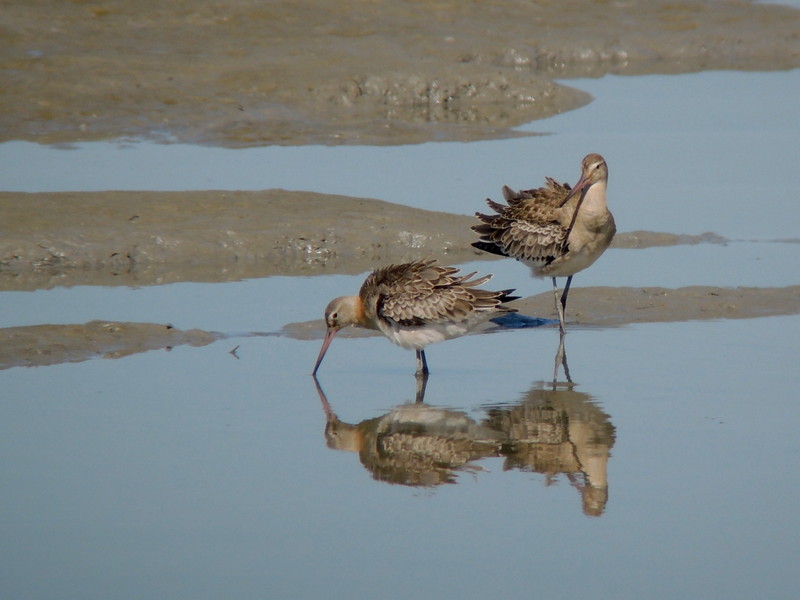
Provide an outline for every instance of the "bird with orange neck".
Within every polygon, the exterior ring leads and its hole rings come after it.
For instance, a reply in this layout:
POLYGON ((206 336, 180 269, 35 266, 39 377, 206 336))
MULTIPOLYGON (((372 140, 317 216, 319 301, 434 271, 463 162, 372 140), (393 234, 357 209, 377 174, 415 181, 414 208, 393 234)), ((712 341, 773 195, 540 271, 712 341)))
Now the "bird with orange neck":
POLYGON ((516 310, 505 305, 518 297, 509 295, 515 290, 490 291, 477 288, 491 278, 491 274, 473 279, 476 273, 460 275, 458 269, 437 265, 433 259, 389 266, 374 271, 366 278, 357 295, 338 297, 331 301, 325 310, 326 333, 313 372, 316 373, 336 333, 348 325, 379 331, 394 344, 416 352, 418 377, 429 374, 424 348, 429 344, 465 335, 482 322, 516 310))

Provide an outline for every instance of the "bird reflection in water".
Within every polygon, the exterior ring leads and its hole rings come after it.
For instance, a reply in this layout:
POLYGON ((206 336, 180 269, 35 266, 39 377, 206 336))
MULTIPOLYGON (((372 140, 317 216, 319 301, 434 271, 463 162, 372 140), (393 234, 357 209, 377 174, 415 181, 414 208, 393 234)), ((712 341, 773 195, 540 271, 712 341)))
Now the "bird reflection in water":
POLYGON ((537 384, 518 401, 484 407, 486 417, 478 421, 461 411, 437 407, 424 403, 424 388, 417 391, 417 402, 397 406, 382 416, 354 424, 344 423, 336 416, 316 378, 315 384, 326 415, 325 437, 329 448, 357 453, 362 463, 376 480, 410 486, 432 487, 457 481, 457 475, 464 472, 476 474, 484 470, 476 461, 492 457, 504 457, 503 469, 542 473, 548 486, 562 474, 580 492, 584 513, 591 516, 602 515, 608 500, 607 465, 615 438, 615 430, 608 416, 585 394, 574 390, 572 384, 537 384))
POLYGON ((580 492, 584 513, 590 516, 599 516, 604 512, 608 499, 607 465, 615 439, 615 429, 608 416, 588 396, 569 387, 565 389, 547 389, 537 386, 527 392, 521 401, 512 404, 498 405, 488 408, 484 424, 504 435, 507 441, 503 446, 504 470, 518 470, 543 474, 547 485, 552 485, 561 473, 580 492))
POLYGON ((325 439, 329 448, 346 451, 357 452, 362 463, 376 480, 397 484, 429 487, 456 482, 455 473, 459 471, 476 472, 482 470, 472 462, 479 459, 497 455, 502 445, 502 434, 476 422, 463 412, 431 406, 423 402, 418 387, 417 402, 397 406, 384 415, 355 424, 344 423, 336 416, 316 378, 313 378, 326 415, 325 439))

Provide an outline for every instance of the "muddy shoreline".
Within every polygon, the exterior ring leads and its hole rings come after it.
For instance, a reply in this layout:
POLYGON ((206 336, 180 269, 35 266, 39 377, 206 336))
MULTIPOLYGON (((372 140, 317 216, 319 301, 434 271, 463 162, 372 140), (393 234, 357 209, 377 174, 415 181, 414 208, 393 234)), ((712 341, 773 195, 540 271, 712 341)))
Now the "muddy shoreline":
MULTIPOLYGON (((114 192, 25 194, 0 192, 0 221, 3 233, 0 243, 0 291, 27 291, 77 285, 126 286, 160 285, 182 281, 219 282, 280 275, 290 276, 337 273, 358 274, 383 264, 433 257, 447 264, 499 259, 471 248, 473 217, 417 209, 376 200, 269 189, 263 192, 114 192)), ((634 323, 773 316, 800 313, 800 286, 780 288, 576 288, 570 295, 570 319, 572 326, 611 327, 634 323)), ((117 358, 141 352, 187 344, 201 347, 228 336, 199 330, 179 331, 166 324, 96 322, 82 324, 0 328, 0 369, 18 366, 40 366, 98 358, 117 358)), ((635 251, 646 247, 726 242, 713 232, 694 236, 658 232, 637 231, 617 233, 613 246, 635 251)), ((555 316, 550 291, 514 303, 521 314, 546 319, 555 316)), ((318 339, 325 329, 321 319, 286 326, 280 334, 299 339, 318 339)), ((354 329, 343 335, 364 335, 354 329)))
POLYGON ((618 74, 685 73, 716 69, 779 70, 800 67, 800 11, 787 7, 730 0, 673 2, 636 0, 620 3, 549 0, 534 3, 477 1, 468 3, 331 1, 253 3, 246 0, 178 0, 171 2, 110 0, 101 4, 49 1, 4 3, 0 36, 4 49, 0 64, 4 77, 0 92, 0 141, 25 140, 51 144, 127 137, 239 147, 282 144, 405 144, 436 140, 475 140, 516 136, 513 127, 584 105, 590 96, 553 80, 618 74))
MULTIPOLYGON (((240 192, 212 191, 185 192, 74 192, 25 194, 0 191, 0 291, 26 291, 76 285, 159 285, 183 281, 220 282, 279 275, 357 274, 379 265, 433 257, 447 264, 497 258, 472 248, 474 217, 419 209, 373 199, 281 190, 240 192)), ((691 236, 657 232, 619 232, 613 247, 635 249, 656 246, 725 242, 724 238, 713 233, 691 236)))
MULTIPOLYGON (((192 0, 170 2, 112 0, 99 4, 44 2, 6 2, 3 7, 0 103, 0 141, 26 140, 49 145, 124 138, 238 147, 315 144, 408 144, 442 140, 469 141, 517 136, 516 126, 582 106, 592 98, 556 80, 614 74, 686 73, 712 69, 777 70, 800 67, 800 10, 738 1, 588 3, 553 1, 531 3, 335 2, 320 0, 305 3, 192 0)), ((472 217, 418 210, 369 199, 267 189, 262 192, 112 192, 33 194, 0 192, 0 291, 26 291, 73 285, 141 286, 186 281, 219 282, 269 276, 364 272, 380 264, 431 257, 452 265, 489 257, 470 248, 472 217)), ((589 326, 614 326, 631 322, 750 317, 799 313, 797 287, 769 289, 683 288, 679 290, 575 289, 569 302, 574 321, 589 326)), ((203 345, 225 336, 199 331, 179 332, 163 324, 96 322, 0 329, 0 368, 112 357, 183 344, 203 345)), ((725 242, 719 236, 639 231, 618 233, 614 246, 633 249, 661 245, 725 242)), ((523 313, 538 317, 551 313, 551 293, 519 301, 523 313)), ((310 321, 297 336, 318 336, 321 323, 310 321)))
MULTIPOLYGON (((718 319, 739 319, 796 314, 800 313, 800 285, 781 288, 725 288, 702 286, 692 286, 675 289, 660 288, 600 287, 575 288, 570 295, 569 325, 570 329, 590 327, 617 327, 637 323, 670 322, 718 319)), ((236 350, 241 334, 232 335, 195 329, 179 330, 168 324, 95 321, 86 324, 52 325, 0 328, 0 370, 13 367, 35 367, 100 358, 118 358, 154 350, 168 350, 183 345, 201 347, 221 340, 229 345, 224 349, 237 359, 236 350)), ((545 292, 513 302, 520 314, 537 319, 552 319, 542 327, 557 328, 551 292, 545 292)), ((280 335, 300 340, 320 340, 326 327, 320 318, 304 322, 287 324, 280 332, 253 332, 245 335, 280 335)), ((349 328, 341 332, 340 337, 362 337, 380 335, 371 331, 349 328)), ((487 323, 476 334, 488 331, 501 331, 503 327, 487 323)))
POLYGON ((84 361, 94 358, 119 358, 152 350, 169 350, 179 345, 205 346, 221 338, 219 334, 197 330, 179 330, 167 324, 94 321, 84 324, 54 325, 49 324, 22 327, 0 328, 0 370, 20 366, 32 367, 84 361))

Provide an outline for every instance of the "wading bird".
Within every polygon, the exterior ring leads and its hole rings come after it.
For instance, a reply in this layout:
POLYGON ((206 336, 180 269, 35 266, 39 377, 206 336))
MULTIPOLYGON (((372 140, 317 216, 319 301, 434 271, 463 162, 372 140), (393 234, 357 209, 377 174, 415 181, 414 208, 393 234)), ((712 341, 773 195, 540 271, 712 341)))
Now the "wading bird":
POLYGON ((508 204, 504 205, 487 198, 487 204, 496 214, 490 215, 475 213, 481 224, 471 227, 481 238, 473 246, 487 252, 513 258, 530 267, 535 277, 552 277, 556 308, 559 318, 561 333, 565 332, 565 312, 568 294, 573 275, 593 264, 609 246, 616 232, 614 218, 607 206, 606 197, 608 170, 605 160, 598 154, 589 154, 583 159, 581 177, 574 187, 559 183, 548 177, 545 187, 517 192, 506 186, 503 187, 503 196, 508 204), (557 277, 568 277, 562 295, 558 296, 557 277))
POLYGON ((376 270, 367 277, 357 296, 345 296, 333 299, 325 310, 326 333, 313 372, 316 373, 333 338, 340 329, 350 325, 379 331, 393 343, 407 349, 415 349, 418 376, 428 375, 428 369, 424 349, 428 344, 462 336, 482 322, 515 310, 504 305, 518 298, 510 295, 514 290, 489 291, 477 288, 491 278, 490 274, 471 280, 475 273, 459 276, 459 269, 436 265, 433 259, 390 266, 376 270))

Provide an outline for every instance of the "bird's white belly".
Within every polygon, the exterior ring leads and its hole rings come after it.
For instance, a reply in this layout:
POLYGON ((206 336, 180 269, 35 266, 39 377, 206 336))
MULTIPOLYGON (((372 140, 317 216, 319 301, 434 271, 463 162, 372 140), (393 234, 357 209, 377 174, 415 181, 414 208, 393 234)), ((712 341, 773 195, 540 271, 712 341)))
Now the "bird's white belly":
POLYGON ((381 325, 381 332, 393 343, 407 349, 421 350, 430 344, 461 336, 468 332, 469 326, 465 323, 430 323, 417 327, 395 327, 387 325, 381 325))

